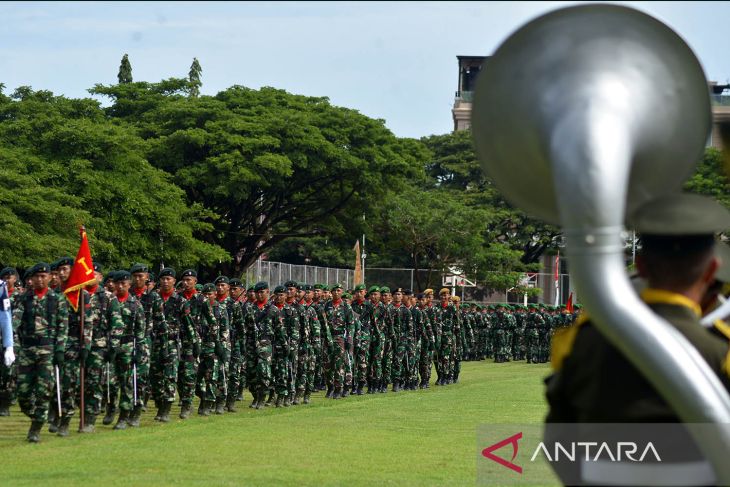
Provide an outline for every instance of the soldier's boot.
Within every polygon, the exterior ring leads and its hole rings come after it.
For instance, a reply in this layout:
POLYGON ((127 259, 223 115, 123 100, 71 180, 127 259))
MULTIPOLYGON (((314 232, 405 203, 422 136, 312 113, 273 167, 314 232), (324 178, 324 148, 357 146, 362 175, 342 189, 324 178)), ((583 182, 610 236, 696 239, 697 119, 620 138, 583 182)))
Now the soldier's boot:
POLYGON ((261 389, 257 391, 255 409, 259 409, 263 407, 264 407, 265 402, 266 392, 264 389, 261 389))
POLYGON ((161 403, 157 401, 156 402, 157 411, 153 421, 160 421, 160 419, 163 413, 165 405, 165 403, 161 403))
POLYGON ((252 394, 252 401, 250 405, 249 404, 249 408, 256 408, 257 402, 258 404, 257 392, 253 393, 252 394))
POLYGON ((301 392, 297 392, 291 404, 294 405, 299 405, 302 397, 302 393, 301 392))
POLYGON ((0 417, 9 416, 10 416, 10 400, 6 398, 2 398, 4 399, 0 399, 0 417))
POLYGON ((187 419, 190 415, 192 411, 192 405, 187 403, 183 403, 181 407, 181 411, 179 415, 180 420, 181 419, 187 419))
POLYGON ((201 399, 200 402, 198 410, 198 415, 201 416, 209 416, 210 412, 207 406, 208 402, 205 400, 201 399))
POLYGON ((283 407, 290 407, 292 404, 292 399, 291 395, 287 395, 284 399, 283 405, 285 406, 283 407))
POLYGON ((162 403, 162 408, 160 412, 160 414, 159 421, 163 423, 168 423, 170 420, 169 414, 172 406, 172 402, 167 402, 167 401, 162 403))
POLYGON ((147 411, 147 407, 150 395, 149 391, 145 391, 143 399, 143 402, 141 406, 142 412, 146 412, 147 411))
POLYGON ((350 392, 350 390, 349 386, 345 385, 343 388, 341 395, 341 398, 345 398, 349 396, 350 392))
POLYGON ((219 415, 223 415, 225 412, 225 401, 222 399, 218 399, 215 404, 215 414, 219 415))
POLYGON ((388 383, 384 378, 380 383, 380 388, 379 392, 382 393, 387 393, 388 391, 387 389, 388 383))
POLYGON ((129 426, 134 427, 140 427, 140 420, 142 412, 143 406, 141 405, 137 405, 130 414, 127 421, 129 426))
POLYGON ((336 387, 338 388, 335 388, 333 393, 332 395, 332 399, 339 399, 344 396, 342 396, 343 392, 341 387, 336 387))
POLYGON ((392 392, 400 392, 399 381, 395 380, 393 383, 392 388, 392 392))
POLYGON ((355 395, 357 394, 358 386, 354 381, 350 391, 350 395, 355 395))
POLYGON ((95 427, 96 417, 95 415, 87 414, 84 419, 84 426, 78 431, 81 433, 95 433, 95 427))
POLYGON ((121 410, 116 424, 113 429, 116 430, 122 430, 127 429, 128 425, 127 421, 129 417, 129 411, 123 410, 121 410))
POLYGON ((60 418, 59 418, 55 409, 56 408, 52 409, 53 413, 51 414, 49 411, 49 417, 48 421, 49 427, 48 429, 49 433, 57 433, 58 431, 58 426, 60 422, 60 418))
POLYGON ((27 437, 28 442, 35 443, 40 442, 40 433, 43 426, 43 422, 37 421, 33 421, 29 430, 27 437))
POLYGON ((71 420, 71 416, 64 415, 61 419, 58 428, 57 435, 61 437, 67 437, 69 434, 69 428, 71 420))
POLYGON ((243 401, 244 399, 244 394, 245 393, 241 392, 237 395, 236 400, 237 401, 243 401))
POLYGON ((103 425, 109 425, 113 422, 115 417, 116 409, 113 404, 107 404, 106 409, 106 413, 102 421, 103 425))
POLYGON ((334 390, 333 386, 328 386, 327 388, 327 392, 325 396, 327 398, 332 398, 334 390))
POLYGON ((367 394, 372 394, 375 392, 374 389, 374 381, 372 380, 368 380, 367 385, 367 394))
POLYGON ((363 388, 365 385, 365 383, 364 382, 360 382, 358 385, 358 386, 355 391, 355 394, 358 395, 364 395, 363 388))
POLYGON ((276 399, 275 403, 275 407, 278 408, 282 406, 283 405, 284 397, 279 394, 278 393, 276 399))
POLYGON ((269 395, 264 405, 265 407, 269 407, 272 406, 274 399, 274 392, 272 389, 269 393, 269 395))
POLYGON ((236 398, 229 398, 227 401, 226 406, 226 410, 229 412, 234 413, 238 411, 235 407, 236 398))
POLYGON ((309 404, 310 402, 310 393, 306 392, 308 393, 305 393, 303 401, 303 404, 309 404))

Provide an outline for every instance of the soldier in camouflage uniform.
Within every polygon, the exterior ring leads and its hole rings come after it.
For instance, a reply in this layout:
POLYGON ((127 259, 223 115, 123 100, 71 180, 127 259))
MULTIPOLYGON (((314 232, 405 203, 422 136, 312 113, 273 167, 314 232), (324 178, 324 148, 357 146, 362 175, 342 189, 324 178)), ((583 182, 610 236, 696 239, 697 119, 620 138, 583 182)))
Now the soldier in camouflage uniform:
POLYGON ((376 286, 372 286, 368 291, 369 305, 366 310, 371 335, 369 356, 368 373, 369 379, 368 394, 372 394, 381 390, 381 385, 383 381, 383 373, 382 369, 385 338, 385 308, 383 304, 380 300, 380 288, 376 286))
POLYGON ((454 340, 453 366, 452 370, 450 383, 457 383, 461 368, 461 361, 466 351, 468 340, 466 333, 467 327, 464 322, 468 320, 468 316, 464 316, 459 312, 460 308, 460 298, 454 295, 453 299, 454 305, 457 311, 458 320, 453 332, 454 340))
POLYGON ((287 281, 282 288, 284 295, 284 301, 281 309, 283 316, 287 339, 286 347, 282 347, 282 356, 278 364, 277 369, 281 369, 281 379, 285 385, 285 394, 278 395, 277 400, 277 407, 283 406, 289 408, 296 393, 296 376, 298 364, 298 357, 302 316, 298 302, 296 301, 297 285, 296 281, 287 281))
POLYGON ((181 408, 180 419, 187 419, 192 411, 192 403, 195 392, 199 358, 202 352, 202 346, 200 336, 200 318, 202 306, 202 300, 197 291, 197 272, 188 268, 181 273, 182 291, 179 295, 189 304, 184 309, 184 313, 189 314, 194 326, 195 336, 191 337, 181 336, 180 353, 180 360, 178 368, 178 392, 181 402, 181 408))
POLYGON ((323 291, 325 286, 321 284, 315 284, 313 287, 313 292, 314 308, 317 313, 320 326, 320 347, 316 352, 317 357, 315 383, 318 390, 323 390, 327 387, 327 397, 331 397, 333 392, 333 387, 327 376, 326 370, 327 368, 326 363, 328 360, 328 351, 331 346, 328 340, 331 335, 329 332, 329 327, 324 314, 324 306, 326 302, 323 291))
MULTIPOLYGON (((440 383, 442 375, 441 370, 441 360, 440 356, 441 350, 441 341, 442 335, 441 324, 437 319, 436 307, 433 302, 434 293, 432 289, 429 288, 424 291, 425 302, 425 312, 430 321, 433 330, 434 338, 433 360, 437 374, 437 379, 436 384, 440 383)), ((430 370, 429 372, 429 379, 430 377, 430 370)))
POLYGON ((429 388, 433 359, 433 355, 435 348, 435 337, 431 318, 428 312, 429 308, 425 294, 420 294, 416 296, 421 317, 415 319, 418 334, 419 348, 419 354, 418 359, 420 379, 419 388, 424 389, 429 388))
MULTIPOLYGON (((136 371, 142 361, 146 324, 145 311, 141 302, 129 291, 131 286, 131 274, 126 271, 117 271, 114 276, 114 280, 116 287, 116 296, 112 299, 118 302, 123 326, 119 333, 120 346, 115 358, 115 373, 120 394, 119 408, 120 412, 117 423, 114 427, 115 430, 125 429, 129 426, 139 426, 142 406, 139 391, 139 377, 136 371)), ((111 401, 115 401, 116 397, 111 397, 111 401)))
POLYGON ((525 320, 525 329, 524 333, 527 363, 539 363, 539 330, 543 323, 543 318, 541 314, 537 312, 537 306, 531 303, 528 306, 529 311, 525 320))
POLYGON ((553 324, 553 317, 549 314, 547 306, 541 304, 540 313, 543 319, 541 324, 538 327, 538 332, 539 336, 538 341, 538 363, 547 363, 549 356, 550 337, 553 324))
MULTIPOLYGON (((256 344, 254 356, 255 384, 257 385, 255 409, 259 409, 264 406, 266 394, 273 385, 272 367, 273 341, 285 345, 287 340, 283 319, 280 310, 273 301, 268 302, 269 292, 268 282, 259 282, 255 286, 257 300, 254 318, 255 327, 254 331, 256 344)), ((282 302, 284 296, 282 293, 282 302)))
POLYGON ((196 384, 196 393, 200 399, 198 414, 202 416, 209 416, 214 406, 221 403, 222 391, 228 386, 223 383, 223 375, 220 368, 220 363, 227 364, 228 356, 226 344, 229 340, 228 321, 228 314, 224 303, 218 302, 216 298, 215 285, 208 282, 203 288, 204 299, 201 306, 200 323, 201 355, 196 384))
POLYGON ((97 282, 94 286, 87 288, 90 294, 90 316, 85 325, 89 332, 90 348, 85 364, 85 415, 82 433, 94 433, 96 418, 101 411, 104 396, 106 379, 111 377, 109 363, 114 363, 117 351, 120 346, 119 338, 122 333, 124 325, 121 316, 118 300, 113 299, 114 295, 106 290, 101 284, 103 277, 101 273, 101 268, 96 262, 94 266, 97 282))
POLYGON ((227 409, 229 404, 235 404, 238 386, 231 387, 230 383, 233 345, 233 340, 236 339, 236 333, 233 327, 233 323, 235 312, 234 301, 230 294, 230 286, 228 276, 218 276, 214 281, 216 296, 216 300, 221 308, 221 311, 225 310, 225 320, 219 323, 219 341, 224 349, 224 357, 218 356, 217 375, 218 390, 216 395, 215 414, 224 414, 227 409))
POLYGON ((32 289, 15 299, 13 313, 13 326, 19 337, 18 364, 18 400, 22 411, 33 421, 27 437, 30 442, 40 442, 40 430, 47 419, 53 384, 54 366, 62 366, 65 356, 65 345, 68 326, 68 312, 66 300, 48 288, 50 276, 50 266, 45 263, 38 263, 28 272, 32 282, 32 289))
POLYGON ((258 403, 257 395, 260 385, 257 381, 257 345, 256 322, 256 313, 258 310, 255 286, 251 285, 247 291, 247 299, 242 308, 245 344, 244 348, 245 352, 244 358, 245 362, 246 380, 247 387, 252 395, 252 401, 249 407, 254 409, 258 403))
POLYGON ((303 384, 297 383, 297 392, 304 395, 303 403, 307 405, 310 401, 310 394, 316 391, 315 377, 316 375, 317 351, 321 349, 321 328, 318 316, 313 301, 314 294, 312 285, 307 284, 303 286, 304 296, 305 317, 307 329, 307 333, 301 335, 300 358, 300 363, 304 355, 306 358, 306 372, 303 384), (307 340, 303 339, 308 335, 307 340))
POLYGON ((355 287, 354 292, 353 300, 351 304, 356 322, 356 328, 354 354, 354 380, 355 394, 360 395, 364 394, 363 389, 368 381, 370 345, 372 332, 371 329, 370 314, 369 310, 370 304, 365 298, 366 294, 366 288, 364 284, 360 284, 355 287))
MULTIPOLYGON (((15 400, 17 388, 17 361, 6 367, 4 361, 0 360, 0 416, 10 416, 10 404, 15 400)), ((20 289, 15 285, 18 277, 17 271, 11 267, 7 267, 0 271, 0 280, 6 281, 11 308, 14 309, 16 301, 20 295, 20 289)), ((13 329, 13 342, 16 347, 16 351, 19 346, 17 330, 13 329)))
POLYGON ((455 343, 455 337, 460 331, 458 309, 451 303, 450 296, 450 292, 447 288, 443 288, 440 292, 441 303, 435 309, 435 319, 440 324, 441 334, 441 339, 439 356, 441 363, 441 375, 436 385, 446 385, 453 382, 455 343))
POLYGON ((393 392, 397 392, 401 390, 406 390, 415 389, 415 385, 411 381, 415 367, 415 327, 413 315, 413 311, 411 307, 410 297, 412 293, 410 290, 398 288, 393 294, 394 300, 394 305, 396 308, 398 328, 398 336, 396 354, 396 358, 393 377, 393 392))
POLYGON ((245 334, 243 310, 246 298, 245 288, 239 279, 234 278, 229 280, 230 290, 230 295, 233 301, 231 328, 231 356, 229 378, 229 395, 226 408, 230 412, 236 412, 235 403, 237 401, 243 400, 243 391, 246 386, 245 334))
POLYGON ((381 289, 381 300, 384 306, 384 340, 382 368, 382 379, 380 392, 387 392, 387 386, 392 380, 392 370, 397 344, 396 342, 397 338, 395 334, 395 326, 396 315, 395 308, 392 302, 392 295, 389 287, 383 286, 381 289))
MULTIPOLYGON (((80 401, 80 368, 84 366, 90 350, 90 328, 85 325, 84 336, 81 336, 80 317, 80 311, 75 311, 71 308, 69 313, 67 337, 64 364, 60 367, 61 377, 61 401, 62 417, 54 424, 49 425, 49 432, 56 432, 63 437, 68 436, 70 423, 75 413, 77 405, 80 401)), ((65 298, 63 290, 70 275, 74 260, 70 257, 64 257, 56 261, 60 283, 58 297, 65 298)), ((82 290, 80 297, 84 302, 85 323, 89 323, 91 316, 90 295, 86 290, 82 290)))
POLYGON ((351 307, 342 300, 342 296, 343 286, 336 284, 331 287, 332 299, 325 306, 324 312, 330 327, 331 335, 331 354, 330 363, 332 364, 334 391, 332 395, 333 400, 343 397, 344 388, 346 385, 345 366, 345 362, 347 358, 347 337, 352 337, 354 332, 354 315, 351 307))

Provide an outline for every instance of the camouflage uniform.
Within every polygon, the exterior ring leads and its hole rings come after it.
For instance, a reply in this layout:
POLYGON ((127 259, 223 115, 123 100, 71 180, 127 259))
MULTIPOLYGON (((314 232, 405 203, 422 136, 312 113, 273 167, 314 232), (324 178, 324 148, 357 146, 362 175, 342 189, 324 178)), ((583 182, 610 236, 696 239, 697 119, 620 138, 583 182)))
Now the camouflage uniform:
MULTIPOLYGON (((306 311, 308 331, 308 341, 306 344, 306 379, 303 384, 304 388, 303 391, 306 404, 309 399, 309 395, 316 390, 316 382, 315 382, 318 351, 321 350, 321 325, 313 302, 305 305, 306 311)), ((298 383, 297 390, 302 391, 298 383)), ((305 344, 304 339, 301 344, 305 344)), ((301 356, 301 348, 300 350, 300 358, 301 356)))
MULTIPOLYGON (((433 330, 434 340, 433 360, 434 362, 437 374, 437 384, 441 383, 442 373, 441 348, 442 329, 440 321, 437 319, 436 306, 432 305, 426 305, 425 312, 431 324, 433 330)), ((430 377, 430 370, 429 372, 429 379, 430 377)))
POLYGON ((293 404, 298 404, 303 395, 309 402, 309 395, 313 390, 313 373, 309 381, 310 359, 313 353, 312 334, 314 333, 312 320, 316 320, 316 312, 303 302, 297 303, 300 315, 300 320, 299 339, 297 355, 297 361, 295 365, 295 372, 294 397, 293 404))
POLYGON ((401 389, 408 389, 413 385, 410 383, 415 367, 415 334, 413 314, 411 308, 401 303, 397 309, 398 337, 398 344, 396 355, 395 367, 393 373, 393 392, 397 391, 401 389))
POLYGON ((367 393, 373 393, 380 389, 383 379, 383 372, 382 368, 385 339, 385 306, 381 301, 375 305, 370 304, 370 307, 365 309, 368 314, 367 320, 370 324, 371 336, 369 358, 369 377, 371 382, 367 393))
POLYGON ((64 354, 67 337, 68 323, 68 312, 66 299, 49 289, 42 297, 37 296, 32 289, 15 299, 13 313, 13 326, 19 338, 17 392, 19 405, 23 413, 27 415, 39 429, 47 419, 48 409, 52 396, 55 357, 64 354))
MULTIPOLYGON (((91 320, 91 313, 90 296, 88 292, 83 290, 84 311, 85 315, 84 320, 85 324, 83 337, 81 337, 80 316, 80 311, 75 311, 70 307, 69 312, 67 338, 65 350, 65 357, 63 365, 60 369, 61 377, 61 406, 62 412, 61 425, 61 435, 68 434, 68 425, 76 410, 77 405, 80 401, 80 371, 81 365, 80 356, 82 348, 86 350, 83 354, 88 354, 91 334, 91 329, 88 325, 91 320)), ((65 295, 59 292, 59 299, 65 299, 65 295)))
POLYGON ((345 363, 347 359, 346 346, 346 337, 352 337, 354 330, 354 314, 351 307, 343 300, 337 303, 330 301, 325 305, 324 312, 330 325, 331 337, 331 356, 330 360, 332 368, 334 391, 333 398, 336 399, 342 396, 346 384, 345 363))
MULTIPOLYGON (((115 358, 115 373, 120 395, 119 405, 120 413, 116 429, 124 429, 128 419, 133 423, 138 420, 141 412, 141 397, 139 393, 139 375, 137 371, 137 388, 135 392, 134 381, 135 370, 143 360, 144 352, 144 341, 146 329, 146 322, 144 309, 142 304, 131 292, 124 301, 115 296, 112 300, 116 300, 119 306, 123 327, 115 332, 119 333, 120 346, 115 358), (134 402, 135 393, 137 397, 137 403, 134 402)), ((116 397, 112 395, 111 399, 112 405, 116 401, 116 397)))
POLYGON ((441 367, 440 385, 444 385, 452 382, 453 380, 456 346, 455 338, 460 332, 459 314, 455 306, 449 303, 445 306, 440 303, 435 307, 436 321, 439 323, 441 331, 441 339, 439 355, 441 367))
POLYGON ((397 315, 396 309, 392 302, 384 306, 384 342, 383 353, 381 390, 386 389, 388 384, 393 381, 392 372, 392 368, 397 344, 396 342, 397 338, 395 334, 397 315))
POLYGON ((371 337, 372 333, 371 328, 371 314, 369 309, 373 305, 368 301, 364 300, 361 302, 355 299, 351 305, 355 319, 358 324, 355 336, 354 373, 353 381, 357 388, 356 393, 361 396, 362 390, 368 380, 368 370, 370 349, 371 337))
POLYGON ((296 392, 296 376, 298 361, 298 357, 301 323, 302 319, 297 302, 285 303, 281 309, 286 335, 286 342, 280 343, 275 341, 275 345, 274 354, 276 390, 278 396, 285 399, 284 405, 288 405, 296 392))
POLYGON ((414 318, 419 348, 419 362, 420 388, 428 388, 431 375, 433 355, 435 348, 435 338, 431 319, 427 310, 432 308, 418 308, 419 316, 414 318))
POLYGON ((177 377, 178 381, 178 392, 183 409, 181 412, 181 418, 187 417, 192 403, 196 387, 197 372, 200 355, 202 349, 200 331, 200 318, 202 306, 202 297, 196 293, 181 293, 180 295, 187 305, 183 306, 182 311, 183 315, 188 315, 193 324, 194 330, 194 336, 188 336, 182 334, 180 346, 180 361, 178 367, 177 377))
POLYGON ((255 330, 255 346, 254 359, 255 383, 258 387, 257 394, 259 408, 263 403, 263 397, 273 385, 272 366, 273 343, 286 344, 286 334, 282 316, 280 310, 272 301, 260 306, 256 306, 254 318, 255 330))
POLYGON ((234 404, 238 395, 238 391, 242 391, 246 384, 246 365, 245 352, 246 346, 245 339, 244 316, 244 304, 236 301, 228 308, 232 310, 230 326, 231 357, 229 366, 228 377, 228 410, 232 412, 234 404))
POLYGON ((222 385, 221 381, 220 362, 226 358, 226 342, 228 338, 228 319, 225 304, 217 301, 211 302, 207 299, 203 299, 201 305, 200 335, 201 339, 201 353, 196 382, 196 394, 201 400, 199 414, 206 415, 210 413, 210 409, 221 396, 222 385))

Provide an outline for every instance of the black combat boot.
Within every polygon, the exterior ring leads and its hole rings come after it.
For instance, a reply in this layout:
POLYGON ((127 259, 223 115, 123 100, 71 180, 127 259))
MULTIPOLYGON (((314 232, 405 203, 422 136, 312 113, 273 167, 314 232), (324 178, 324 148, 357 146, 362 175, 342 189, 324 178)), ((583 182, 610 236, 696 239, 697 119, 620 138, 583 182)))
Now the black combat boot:
POLYGON ((294 405, 299 405, 301 401, 300 401, 302 397, 302 393, 301 392, 297 392, 291 404, 294 405))
POLYGON ((215 406, 214 411, 216 415, 223 415, 225 412, 225 401, 221 399, 217 399, 214 404, 215 404, 215 406))
POLYGON ((358 385, 358 386, 355 391, 355 394, 358 395, 364 395, 363 388, 365 385, 365 383, 364 382, 360 382, 358 385))
POLYGON ((235 407, 235 402, 236 402, 235 398, 229 398, 227 401, 226 406, 226 410, 229 412, 234 413, 238 411, 235 407))
POLYGON ((183 403, 181 407, 181 411, 179 415, 180 420, 181 419, 186 419, 190 416, 192 409, 192 405, 187 403, 183 403))
POLYGON ((292 399, 291 395, 287 395, 284 399, 283 404, 284 407, 290 407, 292 403, 292 399))
POLYGON ((71 420, 70 416, 65 415, 61 418, 57 433, 58 436, 63 437, 67 437, 69 434, 69 428, 71 420))
POLYGON ((400 381, 397 380, 393 381, 392 390, 392 392, 398 392, 400 391, 399 382, 400 381))
POLYGON ((9 416, 10 416, 10 403, 9 399, 3 398, 4 399, 0 399, 0 417, 9 416))
POLYGON ((284 397, 280 395, 277 394, 277 397, 275 403, 275 407, 277 408, 282 407, 284 401, 284 397))
POLYGON ((341 394, 341 398, 345 398, 349 396, 350 392, 350 387, 346 385, 345 385, 342 390, 341 394))
POLYGON ((160 412, 159 421, 163 423, 168 423, 170 420, 169 414, 172 406, 172 402, 167 402, 167 401, 162 403, 162 408, 160 412))
POLYGON ((264 389, 261 389, 257 391, 257 395, 255 409, 259 409, 263 407, 264 407, 265 402, 266 392, 264 389))
POLYGON ((327 398, 332 398, 334 390, 333 386, 328 386, 327 388, 327 392, 325 396, 327 398))
POLYGON ((163 412, 164 406, 165 403, 160 403, 159 401, 155 401, 157 410, 156 414, 154 418, 154 421, 160 421, 161 416, 163 412))
POLYGON ((37 421, 33 421, 29 430, 27 437, 28 442, 35 443, 40 442, 40 433, 44 422, 37 421))
POLYGON ((274 401, 274 393, 273 388, 271 391, 270 389, 269 395, 264 405, 266 407, 271 407, 274 401))
POLYGON ((95 433, 95 428, 96 416, 91 414, 86 414, 84 420, 84 426, 78 431, 81 433, 95 433))
POLYGON ((305 393, 303 401, 303 404, 309 404, 310 402, 310 393, 306 392, 308 393, 305 393))
POLYGON ((369 380, 367 385, 368 389, 367 390, 367 394, 374 394, 375 392, 374 382, 373 380, 369 380))
POLYGON ((48 421, 49 427, 48 429, 49 433, 58 433, 58 426, 60 422, 56 408, 52 407, 49 411, 48 417, 48 421))
POLYGON ((342 396, 342 388, 340 387, 336 387, 338 388, 335 388, 333 393, 332 395, 332 399, 340 399, 342 396))
POLYGON ((116 424, 113 429, 116 430, 122 430, 127 429, 128 425, 127 421, 129 416, 129 411, 123 410, 121 410, 116 424))
POLYGON ((380 383, 380 388, 379 392, 382 393, 386 393, 388 392, 387 388, 388 384, 388 382, 383 379, 380 383))
POLYGON ((106 414, 103 419, 102 423, 105 425, 109 425, 114 422, 114 421, 116 410, 115 406, 112 404, 107 404, 106 409, 106 414))
POLYGON ((136 405, 130 414, 127 420, 129 426, 134 427, 140 427, 140 420, 142 412, 143 406, 141 405, 136 405))

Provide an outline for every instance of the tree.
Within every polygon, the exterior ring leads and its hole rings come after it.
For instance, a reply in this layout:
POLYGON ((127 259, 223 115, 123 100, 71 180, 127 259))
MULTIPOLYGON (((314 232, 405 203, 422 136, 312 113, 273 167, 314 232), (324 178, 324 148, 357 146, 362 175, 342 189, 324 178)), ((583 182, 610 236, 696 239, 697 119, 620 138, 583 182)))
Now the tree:
POLYGON ((136 84, 111 87, 96 85, 94 92, 111 96, 115 102, 107 111, 134 127, 146 139, 149 149, 146 155, 153 165, 173 175, 174 181, 185 190, 189 201, 200 203, 215 214, 213 231, 200 233, 206 241, 224 247, 233 261, 232 266, 223 261, 217 268, 225 273, 240 272, 275 245, 289 238, 323 235, 339 227, 339 218, 352 208, 366 207, 387 193, 405 185, 408 178, 423 174, 419 160, 423 150, 417 141, 398 139, 385 127, 383 121, 370 119, 353 110, 332 106, 327 99, 299 96, 271 88, 256 90, 235 86, 212 97, 185 98, 176 92, 165 95, 158 84, 136 84))
POLYGON ((705 151, 704 155, 690 179, 685 183, 684 188, 687 191, 712 197, 730 209, 730 180, 723 164, 723 157, 721 151, 712 147, 708 147, 705 151))
POLYGON ((196 57, 194 58, 190 69, 188 78, 190 86, 189 91, 189 97, 195 98, 199 96, 200 92, 200 88, 202 85, 201 77, 202 73, 202 68, 196 57))
POLYGON ((125 53, 121 61, 117 77, 118 77, 118 84, 132 83, 132 69, 131 64, 128 58, 128 54, 125 53))
POLYGON ((186 204, 184 192, 172 183, 169 175, 151 166, 145 158, 147 144, 131 128, 121 126, 107 119, 98 102, 88 99, 72 100, 24 87, 17 90, 14 98, 0 95, 0 240, 0 263, 26 266, 41 259, 50 260, 64 254, 73 254, 78 246, 78 224, 86 224, 95 259, 107 266, 127 266, 135 261, 191 266, 214 263, 227 257, 220 248, 194 238, 194 232, 211 230, 211 225, 200 222, 211 217, 199 204, 186 204))

